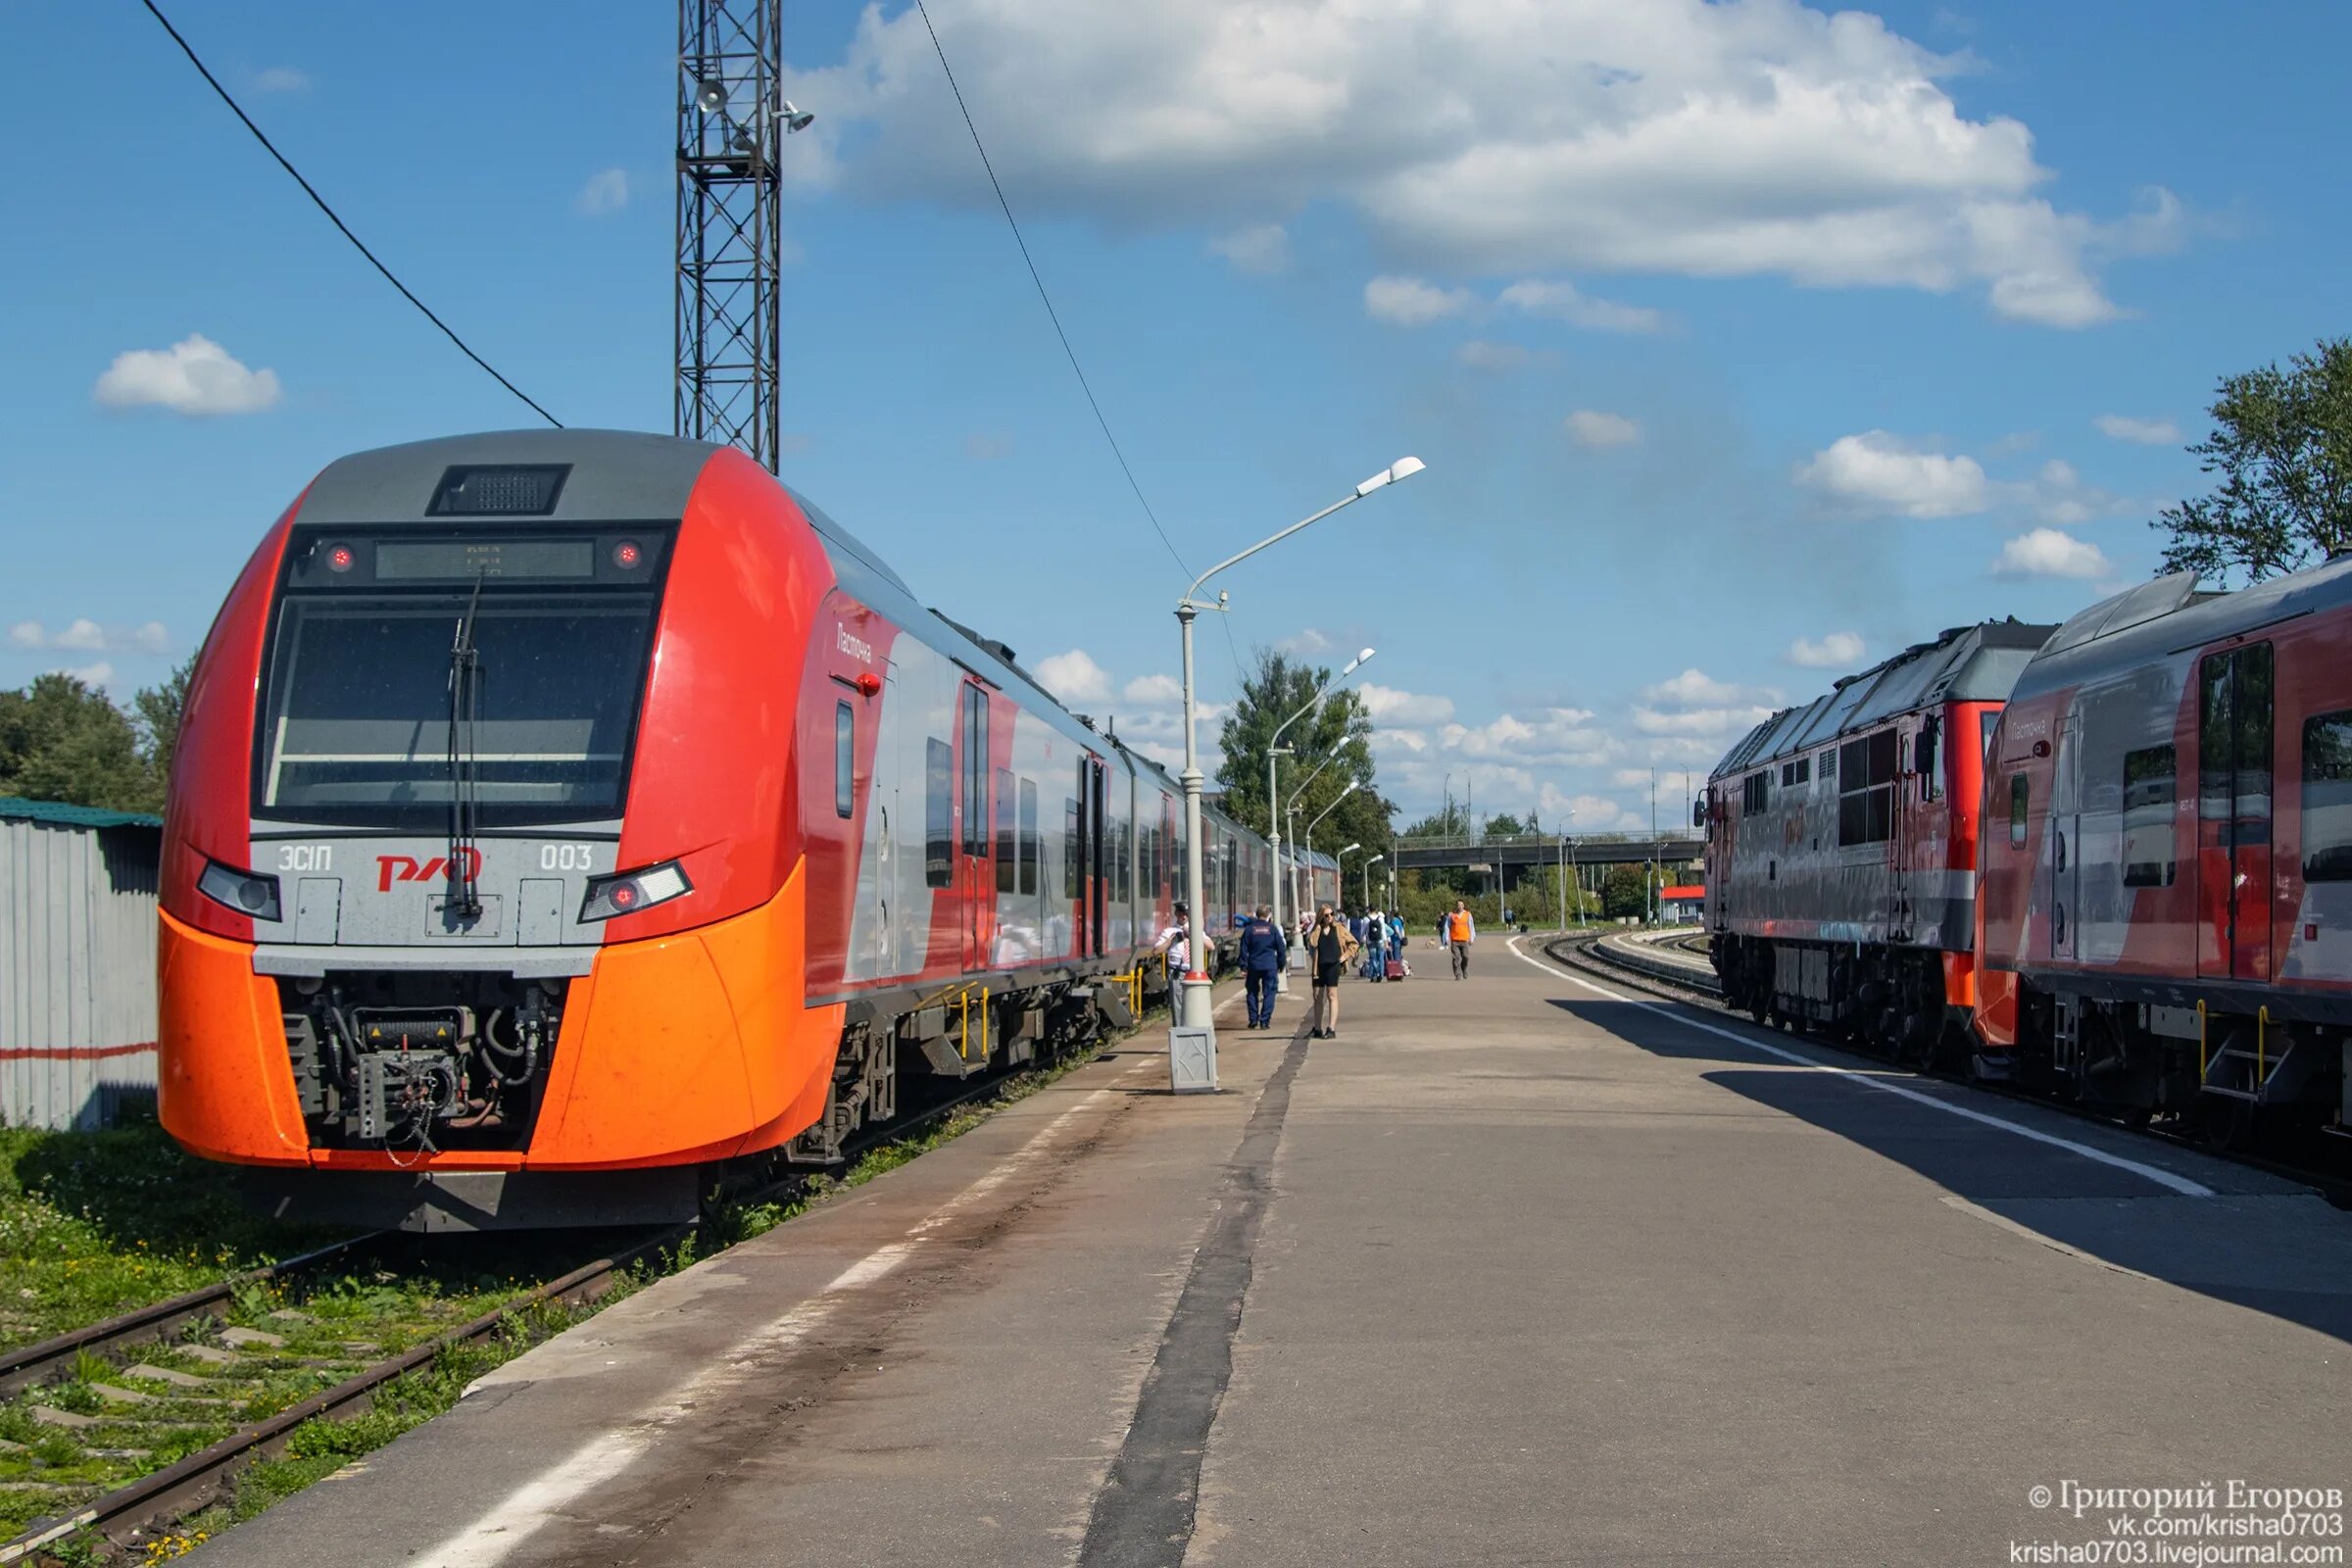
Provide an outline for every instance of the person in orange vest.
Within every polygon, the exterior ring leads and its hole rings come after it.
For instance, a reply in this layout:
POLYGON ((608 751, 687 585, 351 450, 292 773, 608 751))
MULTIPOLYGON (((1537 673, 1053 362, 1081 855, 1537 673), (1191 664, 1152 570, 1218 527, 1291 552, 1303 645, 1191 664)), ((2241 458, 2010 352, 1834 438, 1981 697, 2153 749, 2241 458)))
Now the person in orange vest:
POLYGON ((1450 953, 1453 975, 1456 980, 1466 978, 1469 964, 1469 950, 1475 939, 1475 921, 1464 902, 1457 899, 1454 910, 1443 916, 1442 929, 1450 953))

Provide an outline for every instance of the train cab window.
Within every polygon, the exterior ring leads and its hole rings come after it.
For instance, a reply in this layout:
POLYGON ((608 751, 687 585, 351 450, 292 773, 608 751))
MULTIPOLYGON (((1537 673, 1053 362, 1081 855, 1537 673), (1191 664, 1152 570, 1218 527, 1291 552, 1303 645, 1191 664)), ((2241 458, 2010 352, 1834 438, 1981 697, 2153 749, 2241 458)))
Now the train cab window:
POLYGON ((1892 837, 1893 788, 1898 753, 1898 738, 1895 729, 1890 728, 1841 744, 1838 772, 1839 780, 1839 810, 1838 843, 1843 846, 1885 842, 1892 837))
POLYGON ((926 804, 925 885, 940 889, 952 885, 955 845, 953 813, 954 757, 951 743, 931 738, 926 742, 926 804))
POLYGON ((1017 892, 1024 897, 1037 895, 1040 885, 1039 868, 1040 851, 1037 786, 1033 780, 1022 778, 1018 785, 1018 858, 1019 868, 1017 892))
POLYGON ((2027 827, 2029 797, 2029 786, 2026 774, 2019 773, 2011 775, 2009 802, 2009 840, 2012 846, 2023 846, 2027 841, 2027 827))
POLYGON ((2309 718, 2304 725, 2301 799, 2301 832, 2305 882, 2352 881, 2352 710, 2341 710, 2309 718))
POLYGON ((848 819, 854 812, 855 755, 855 713, 848 702, 837 703, 836 718, 835 802, 837 816, 848 819))
POLYGON ((2123 884, 2130 887, 2172 886, 2176 875, 2176 749, 2170 744, 2127 753, 2124 758, 2123 855, 2123 884))
POLYGON ((1769 808, 1771 776, 1769 769, 1763 769, 1749 775, 1742 782, 1742 816, 1759 814, 1769 808))

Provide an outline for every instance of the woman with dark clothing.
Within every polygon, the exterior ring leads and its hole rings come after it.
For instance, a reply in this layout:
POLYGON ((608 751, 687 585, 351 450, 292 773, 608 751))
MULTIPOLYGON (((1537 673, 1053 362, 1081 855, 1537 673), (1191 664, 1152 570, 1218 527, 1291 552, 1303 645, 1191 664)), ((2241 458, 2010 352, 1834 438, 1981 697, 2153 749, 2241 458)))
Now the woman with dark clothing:
POLYGON ((1310 1015, 1310 1038, 1336 1039, 1339 983, 1345 960, 1345 932, 1328 905, 1319 909, 1311 935, 1310 945, 1313 966, 1313 1008, 1310 1015))

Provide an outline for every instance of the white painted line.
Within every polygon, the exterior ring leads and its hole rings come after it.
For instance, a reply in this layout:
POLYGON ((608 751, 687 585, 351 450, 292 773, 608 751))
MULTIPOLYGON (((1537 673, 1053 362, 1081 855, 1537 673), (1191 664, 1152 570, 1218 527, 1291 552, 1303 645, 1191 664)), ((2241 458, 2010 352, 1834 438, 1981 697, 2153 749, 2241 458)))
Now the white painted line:
POLYGON ((1078 1115, 1107 1099, 1113 1091, 1098 1088, 1056 1116, 1020 1148, 893 1242, 851 1264, 812 1297, 742 1338, 665 1400, 638 1411, 622 1424, 583 1444, 488 1512, 416 1557, 426 1568, 491 1568, 576 1500, 612 1481, 706 1399, 738 1380, 746 1365, 792 1348, 824 1324, 851 1294, 888 1276, 917 1252, 926 1237, 966 1207, 1046 1158, 1062 1130, 1078 1115))
POLYGON ((1970 1108, 1887 1080, 1883 1074, 1825 1062, 1768 1041, 1714 1024, 1683 1009, 1611 991, 1523 952, 1514 937, 1509 943, 1511 951, 1525 962, 1610 1001, 1627 1004, 1690 1027, 1818 1072, 1832 1074, 1926 1106, 2032 1141, 2062 1149, 2098 1163, 2125 1170, 2178 1194, 2193 1198, 2216 1197, 2212 1188, 2158 1166, 2129 1158, 1995 1115, 1970 1108))

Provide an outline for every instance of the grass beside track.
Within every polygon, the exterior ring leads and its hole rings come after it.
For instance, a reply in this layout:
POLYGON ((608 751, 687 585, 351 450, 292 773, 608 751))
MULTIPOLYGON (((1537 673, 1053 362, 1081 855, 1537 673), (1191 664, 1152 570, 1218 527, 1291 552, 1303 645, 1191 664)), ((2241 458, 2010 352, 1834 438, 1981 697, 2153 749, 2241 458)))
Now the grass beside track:
MULTIPOLYGON (((530 1280, 466 1274, 463 1250, 447 1250, 416 1272, 270 1285, 241 1292, 225 1321, 194 1323, 179 1343, 129 1353, 129 1364, 84 1355, 74 1378, 0 1405, 0 1539, 224 1438, 236 1425, 272 1415, 384 1358, 527 1293, 530 1280), (254 1328, 285 1344, 227 1346, 223 1329, 254 1328), (141 1367, 199 1379, 201 1387, 138 1376, 141 1367), (77 1419, 70 1427, 54 1424, 58 1410, 77 1419)), ((874 1146, 838 1175, 814 1174, 791 1200, 740 1203, 724 1208, 655 1265, 636 1271, 598 1300, 575 1307, 544 1304, 514 1314, 495 1339, 443 1348, 429 1367, 388 1384, 361 1416, 308 1421, 291 1435, 283 1458, 251 1463, 235 1475, 223 1499, 164 1532, 120 1547, 90 1530, 58 1543, 32 1561, 55 1568, 160 1563, 179 1556, 453 1406, 470 1383, 514 1356, 649 1284, 780 1224, 960 1136, 1118 1044, 1114 1039, 1001 1080, 998 1091, 907 1135, 874 1146)), ((233 1253, 223 1248, 212 1273, 180 1275, 169 1286, 58 1325, 70 1327, 219 1279, 233 1253)), ((108 1267, 134 1266, 146 1250, 134 1243, 128 1258, 110 1252, 108 1267)), ((138 1148, 132 1158, 153 1161, 156 1152, 138 1148)))
POLYGON ((26 1345, 216 1283, 227 1276, 334 1241, 337 1233, 272 1222, 249 1213, 238 1200, 228 1169, 185 1155, 151 1119, 98 1132, 57 1132, 26 1128, 0 1128, 0 1348, 26 1345))

